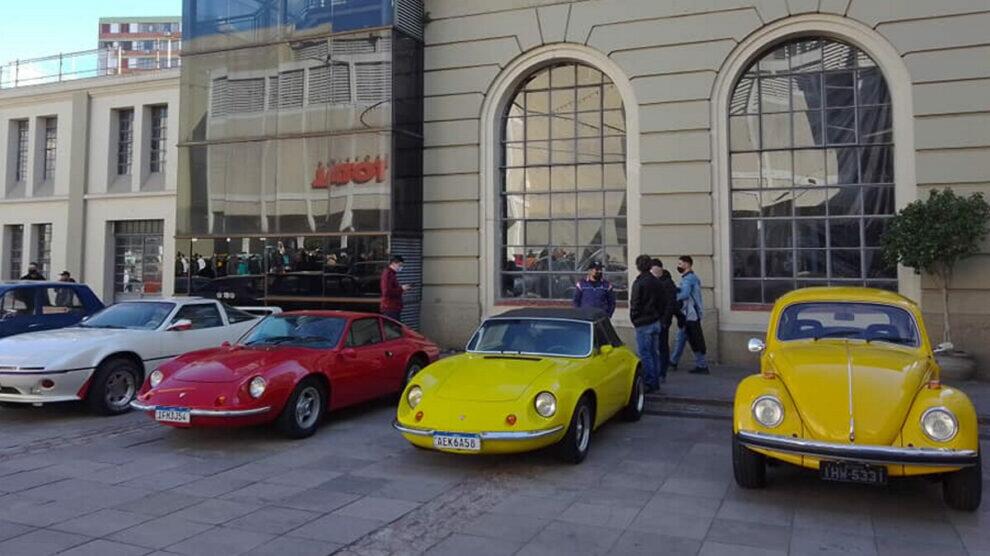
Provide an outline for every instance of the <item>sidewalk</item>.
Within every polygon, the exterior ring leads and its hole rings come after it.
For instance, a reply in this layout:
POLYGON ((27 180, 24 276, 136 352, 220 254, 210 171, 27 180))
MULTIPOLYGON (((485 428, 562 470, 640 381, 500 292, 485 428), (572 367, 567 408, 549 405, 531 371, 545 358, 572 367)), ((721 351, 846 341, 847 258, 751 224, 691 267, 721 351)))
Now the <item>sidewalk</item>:
MULTIPOLYGON (((695 375, 682 370, 668 373, 667 381, 658 392, 648 395, 651 407, 659 409, 668 404, 676 405, 707 406, 705 407, 731 409, 737 383, 748 375, 753 374, 758 370, 748 368, 726 365, 716 365, 711 367, 711 375, 695 375)), ((966 393, 975 405, 981 424, 990 424, 990 382, 967 381, 950 385, 966 393)))

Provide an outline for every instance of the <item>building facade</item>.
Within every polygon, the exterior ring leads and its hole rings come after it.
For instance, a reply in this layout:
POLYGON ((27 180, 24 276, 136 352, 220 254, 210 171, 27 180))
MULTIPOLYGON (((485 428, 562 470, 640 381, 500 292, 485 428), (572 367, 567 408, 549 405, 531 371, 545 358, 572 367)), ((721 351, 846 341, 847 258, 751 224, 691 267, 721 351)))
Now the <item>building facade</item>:
POLYGON ((136 71, 177 67, 180 63, 180 57, 182 41, 181 17, 136 17, 102 17, 99 21, 98 48, 104 54, 99 58, 100 69, 105 73, 126 73, 136 71))
MULTIPOLYGON (((990 52, 984 36, 990 13, 987 1, 899 2, 892 0, 723 0, 715 2, 661 2, 654 0, 426 0, 423 189, 423 330, 445 345, 462 345, 481 318, 521 304, 567 304, 574 282, 594 259, 603 262, 623 301, 635 272, 631 263, 641 252, 659 257, 672 269, 679 254, 692 255, 704 288, 706 332, 714 355, 724 362, 752 362, 744 341, 763 334, 772 302, 784 292, 804 286, 856 284, 896 290, 922 304, 932 333, 939 333, 941 301, 930 279, 884 263, 876 251, 887 220, 897 209, 937 188, 950 187, 963 194, 990 189, 990 52)), ((990 363, 990 248, 960 266, 952 284, 949 303, 958 345, 990 363)), ((627 308, 620 307, 614 320, 629 334, 627 308)))
POLYGON ((29 262, 37 262, 46 278, 55 279, 62 270, 68 270, 76 280, 86 282, 107 303, 123 299, 169 295, 173 292, 177 162, 175 130, 178 122, 179 69, 165 71, 80 79, 0 90, 0 227, 0 280, 15 279, 26 273, 29 262))

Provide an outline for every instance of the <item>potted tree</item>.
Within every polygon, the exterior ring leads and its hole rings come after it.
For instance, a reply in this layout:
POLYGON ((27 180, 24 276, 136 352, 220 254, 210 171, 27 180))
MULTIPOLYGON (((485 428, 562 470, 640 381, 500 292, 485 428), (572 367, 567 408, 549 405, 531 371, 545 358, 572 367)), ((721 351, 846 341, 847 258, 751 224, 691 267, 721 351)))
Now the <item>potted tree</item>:
POLYGON ((956 195, 950 188, 932 191, 927 199, 914 201, 898 212, 891 220, 882 238, 883 256, 888 263, 899 264, 912 268, 916 274, 928 274, 935 279, 941 291, 943 318, 942 342, 936 352, 943 377, 952 380, 965 380, 971 378, 975 370, 975 365, 970 355, 953 347, 948 304, 948 289, 955 265, 960 261, 978 253, 981 242, 987 237, 990 220, 990 207, 979 192, 967 197, 956 195))

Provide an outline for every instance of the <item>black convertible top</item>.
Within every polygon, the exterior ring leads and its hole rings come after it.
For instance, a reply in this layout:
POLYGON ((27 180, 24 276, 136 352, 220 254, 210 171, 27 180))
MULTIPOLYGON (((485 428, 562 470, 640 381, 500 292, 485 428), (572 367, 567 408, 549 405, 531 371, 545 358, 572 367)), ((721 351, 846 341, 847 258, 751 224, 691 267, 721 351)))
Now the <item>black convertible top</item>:
POLYGON ((608 320, 608 316, 602 311, 598 309, 586 308, 533 307, 513 309, 491 318, 503 318, 558 319, 575 320, 589 322, 598 322, 604 320, 608 320))

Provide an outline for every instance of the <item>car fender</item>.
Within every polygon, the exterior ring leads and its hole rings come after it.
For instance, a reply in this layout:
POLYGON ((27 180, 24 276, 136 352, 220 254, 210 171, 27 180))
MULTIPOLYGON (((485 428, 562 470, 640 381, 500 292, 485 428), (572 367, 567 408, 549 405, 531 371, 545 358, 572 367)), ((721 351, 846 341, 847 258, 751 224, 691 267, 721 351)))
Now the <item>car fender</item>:
POLYGON ((738 384, 735 395, 733 410, 733 432, 737 433, 741 430, 760 432, 779 435, 795 436, 799 437, 803 436, 803 424, 800 414, 800 410, 796 406, 783 381, 776 377, 771 377, 761 374, 755 374, 747 377, 738 384), (784 418, 780 425, 771 429, 764 426, 757 422, 753 415, 752 406, 758 398, 769 395, 776 397, 781 403, 784 409, 784 418))
POLYGON ((979 450, 979 426, 977 414, 971 401, 964 392, 947 386, 941 386, 934 388, 923 387, 917 394, 903 425, 901 437, 903 446, 916 446, 936 448, 948 448, 960 450, 979 450), (958 424, 958 432, 950 441, 942 443, 933 441, 924 434, 921 427, 921 418, 926 411, 937 407, 944 407, 953 413, 958 424))
MULTIPOLYGON (((519 401, 526 404, 528 409, 533 406, 536 396, 543 391, 549 392, 556 397, 558 411, 557 415, 561 417, 565 425, 569 422, 580 398, 586 393, 591 392, 595 399, 596 407, 601 396, 587 374, 582 372, 581 365, 588 362, 569 361, 565 363, 557 363, 554 368, 544 373, 532 383, 519 401)), ((602 412, 596 410, 596 428, 602 421, 602 412)))

